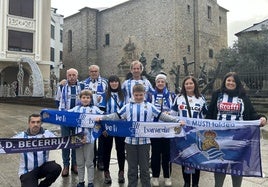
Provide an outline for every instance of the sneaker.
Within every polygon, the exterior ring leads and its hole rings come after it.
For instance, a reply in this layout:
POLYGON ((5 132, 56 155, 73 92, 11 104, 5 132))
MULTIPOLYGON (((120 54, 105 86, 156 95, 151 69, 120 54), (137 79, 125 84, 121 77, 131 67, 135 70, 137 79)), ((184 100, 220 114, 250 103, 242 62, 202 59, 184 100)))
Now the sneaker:
POLYGON ((124 183, 125 181, 124 175, 124 171, 119 171, 118 176, 118 183, 124 183))
POLYGON ((79 182, 77 185, 77 187, 85 187, 85 182, 79 182))
POLYGON ((73 165, 71 168, 71 170, 74 174, 78 174, 77 165, 73 165))
POLYGON ((88 187, 94 187, 94 184, 92 183, 88 183, 88 187))
POLYGON ((154 177, 153 179, 152 177, 152 181, 150 182, 152 182, 152 186, 159 186, 159 179, 154 177))
POLYGON ((104 173, 104 183, 107 184, 111 184, 112 182, 111 178, 110 173, 111 172, 107 171, 105 172, 104 173))
POLYGON ((172 182, 170 178, 165 178, 164 180, 165 186, 172 186, 172 182))
POLYGON ((69 166, 64 166, 63 170, 62 171, 62 175, 61 173, 62 177, 67 177, 69 174, 69 166))

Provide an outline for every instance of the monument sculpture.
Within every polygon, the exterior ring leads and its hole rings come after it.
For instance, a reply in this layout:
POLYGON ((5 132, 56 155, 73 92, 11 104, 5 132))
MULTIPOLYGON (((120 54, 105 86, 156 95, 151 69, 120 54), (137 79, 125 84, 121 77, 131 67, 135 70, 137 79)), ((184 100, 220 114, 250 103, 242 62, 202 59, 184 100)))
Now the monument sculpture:
POLYGON ((132 43, 130 36, 128 42, 124 47, 123 50, 124 54, 122 58, 121 57, 121 61, 117 66, 119 69, 119 76, 122 77, 126 75, 129 71, 130 63, 134 60, 135 60, 139 59, 139 55, 138 57, 136 50, 136 47, 134 43, 133 41, 132 43))
POLYGON ((212 76, 210 79, 210 80, 206 85, 201 92, 203 94, 205 94, 208 90, 212 90, 213 88, 214 83, 216 80, 218 75, 219 75, 221 68, 221 66, 222 62, 218 62, 218 64, 215 71, 214 72, 213 78, 212 76))
POLYGON ((144 68, 143 70, 144 74, 146 74, 146 70, 147 60, 145 56, 144 57, 144 52, 142 52, 140 56, 139 60, 142 64, 144 68))
POLYGON ((185 76, 188 76, 190 74, 188 68, 188 66, 195 63, 196 62, 192 62, 188 63, 186 57, 183 57, 183 61, 184 71, 185 76))
POLYGON ((164 59, 160 59, 159 54, 160 53, 156 53, 156 55, 153 59, 151 65, 151 72, 148 74, 152 77, 154 77, 161 72, 162 68, 163 70, 164 59))
POLYGON ((20 95, 18 96, 23 95, 23 89, 24 75, 23 65, 20 63, 19 64, 19 70, 17 75, 18 87, 18 95, 20 95))
POLYGON ((206 85, 207 83, 207 72, 205 70, 206 63, 204 63, 203 66, 200 66, 200 73, 198 77, 198 83, 200 87, 202 87, 206 85))
POLYGON ((176 65, 176 62, 173 62, 171 70, 170 69, 169 74, 175 77, 174 85, 175 89, 175 93, 177 94, 180 93, 180 89, 181 91, 179 83, 180 69, 180 65, 176 65))

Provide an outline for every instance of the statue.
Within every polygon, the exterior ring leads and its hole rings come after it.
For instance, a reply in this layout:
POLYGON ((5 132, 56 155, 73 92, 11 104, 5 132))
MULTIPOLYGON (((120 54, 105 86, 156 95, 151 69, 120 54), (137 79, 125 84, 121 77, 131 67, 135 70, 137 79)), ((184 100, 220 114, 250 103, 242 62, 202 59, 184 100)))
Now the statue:
POLYGON ((118 70, 119 76, 124 76, 129 70, 130 64, 131 64, 133 60, 137 60, 139 57, 137 53, 136 52, 136 47, 134 43, 133 41, 132 43, 130 36, 128 42, 124 47, 123 50, 123 57, 121 58, 121 62, 116 66, 120 69, 118 70))
POLYGON ((23 90, 24 76, 23 66, 20 62, 19 64, 19 70, 17 75, 18 87, 18 95, 23 95, 23 90))
POLYGON ((56 88, 57 90, 56 85, 58 81, 57 77, 56 76, 54 71, 51 71, 50 74, 50 87, 52 91, 52 96, 54 96, 53 92, 54 93, 56 93, 56 88))
POLYGON ((198 77, 198 83, 200 87, 202 87, 207 84, 207 72, 205 70, 206 63, 204 63, 202 67, 200 65, 200 73, 198 77))
POLYGON ((136 48, 133 42, 132 42, 130 37, 129 36, 129 41, 128 42, 124 48, 125 51, 134 51, 136 48))
POLYGON ((144 57, 144 52, 142 52, 140 57, 139 60, 142 64, 144 68, 144 72, 145 71, 147 63, 146 60, 147 62, 145 55, 144 57))
POLYGON ((146 67, 147 63, 146 60, 147 62, 145 55, 144 57, 144 52, 142 52, 140 57, 139 60, 142 64, 143 65, 143 69, 142 76, 146 76, 147 74, 146 67))
POLYGON ((218 64, 215 71, 213 76, 203 89, 201 92, 203 94, 205 94, 208 90, 212 90, 213 88, 214 83, 216 80, 216 79, 220 72, 221 68, 221 66, 222 62, 218 62, 218 64))
POLYGON ((189 75, 188 66, 195 63, 196 62, 193 62, 187 63, 187 61, 186 57, 183 57, 183 63, 185 76, 188 76, 189 75))
POLYGON ((155 57, 153 59, 151 65, 151 72, 148 74, 153 77, 154 77, 158 74, 160 73, 163 68, 162 64, 164 63, 164 59, 160 59, 159 57, 159 53, 157 53, 155 57))
POLYGON ((175 88, 175 92, 176 94, 180 93, 181 89, 179 85, 179 81, 180 69, 180 65, 176 65, 176 62, 173 62, 172 67, 169 73, 170 75, 174 75, 175 76, 175 80, 174 84, 175 88))

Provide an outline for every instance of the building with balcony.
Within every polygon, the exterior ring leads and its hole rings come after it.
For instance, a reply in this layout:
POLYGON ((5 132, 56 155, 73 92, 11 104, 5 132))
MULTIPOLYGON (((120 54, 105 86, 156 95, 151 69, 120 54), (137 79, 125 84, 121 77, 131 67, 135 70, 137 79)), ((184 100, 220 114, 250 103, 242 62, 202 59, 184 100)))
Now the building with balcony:
POLYGON ((42 97, 48 95, 49 90, 51 62, 50 59, 50 44, 51 6, 51 1, 49 0, 42 1, 36 0, 0 0, 0 28, 1 26, 0 35, 0 82, 1 88, 0 93, 2 93, 4 87, 8 89, 8 96, 15 96, 13 95, 24 96, 42 97))
POLYGON ((51 89, 55 92, 56 90, 56 86, 59 81, 60 77, 59 78, 60 72, 60 71, 63 67, 63 15, 57 14, 57 9, 55 8, 51 8, 51 25, 50 30, 51 28, 50 35, 51 36, 50 43, 50 65, 51 69, 50 84, 51 89))

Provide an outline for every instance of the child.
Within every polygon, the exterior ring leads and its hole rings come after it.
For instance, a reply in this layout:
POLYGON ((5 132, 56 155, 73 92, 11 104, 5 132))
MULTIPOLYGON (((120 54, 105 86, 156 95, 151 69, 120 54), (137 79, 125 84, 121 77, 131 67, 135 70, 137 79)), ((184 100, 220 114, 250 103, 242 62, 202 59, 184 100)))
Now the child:
MULTIPOLYGON (((86 165, 88 176, 88 187, 94 187, 93 181, 94 179, 94 166, 93 162, 94 156, 94 140, 92 136, 92 128, 88 128, 78 127, 76 129, 76 133, 83 132, 85 135, 85 144, 82 146, 76 149, 76 157, 77 161, 78 173, 79 182, 76 187, 84 187, 85 185, 84 177, 85 173, 85 167, 86 165)), ((92 95, 91 91, 87 90, 83 90, 82 92, 81 90, 80 97, 81 104, 67 111, 72 112, 86 113, 95 114, 103 114, 103 110, 102 112, 98 107, 92 105, 92 95)))
MULTIPOLYGON (((178 122, 178 119, 175 118, 166 114, 162 113, 152 104, 144 101, 145 97, 145 87, 141 84, 137 84, 133 86, 133 98, 134 100, 129 103, 125 105, 116 113, 111 114, 103 116, 102 120, 116 120, 122 118, 128 121, 152 121, 153 117, 159 117, 160 121, 171 122, 178 122)), ((150 182, 149 165, 150 140, 150 138, 146 138, 126 137, 125 144, 126 151, 127 155, 128 169, 128 187, 137 187, 138 180, 137 175, 138 177, 138 166, 140 169, 140 174, 142 186, 151 186, 150 182)))

